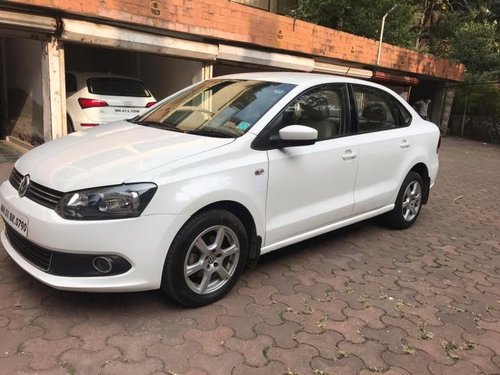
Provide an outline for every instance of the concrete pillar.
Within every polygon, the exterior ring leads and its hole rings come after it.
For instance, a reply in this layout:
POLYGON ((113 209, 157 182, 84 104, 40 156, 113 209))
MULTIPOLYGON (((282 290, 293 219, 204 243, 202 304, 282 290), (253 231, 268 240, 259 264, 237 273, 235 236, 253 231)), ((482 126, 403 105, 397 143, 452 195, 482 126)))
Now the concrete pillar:
POLYGON ((5 42, 4 38, 0 37, 0 126, 3 126, 3 122, 8 118, 8 110, 7 99, 8 101, 7 92, 7 79, 6 64, 7 66, 5 55, 5 42))
POLYGON ((440 124, 444 102, 444 96, 445 92, 444 85, 445 84, 437 83, 436 82, 434 90, 433 88, 434 93, 434 97, 430 97, 432 100, 431 107, 432 105, 432 111, 430 114, 430 120, 439 126, 440 124))
POLYGON ((446 83, 441 83, 436 85, 435 94, 433 100, 432 108, 431 121, 437 124, 440 129, 442 134, 446 134, 448 131, 448 125, 452 107, 454 96, 454 89, 449 87, 446 83))
POLYGON ((202 69, 202 79, 200 80, 205 80, 213 78, 213 62, 205 62, 204 65, 202 69))
POLYGON ((454 99, 455 92, 455 88, 451 87, 446 87, 445 92, 445 96, 442 114, 440 123, 440 127, 441 131, 443 134, 447 134, 449 129, 449 120, 451 115, 451 111, 454 99))
POLYGON ((52 36, 48 41, 44 43, 42 57, 42 79, 43 101, 43 111, 44 141, 46 142, 63 136, 67 134, 66 114, 66 100, 64 52, 63 42, 52 36))

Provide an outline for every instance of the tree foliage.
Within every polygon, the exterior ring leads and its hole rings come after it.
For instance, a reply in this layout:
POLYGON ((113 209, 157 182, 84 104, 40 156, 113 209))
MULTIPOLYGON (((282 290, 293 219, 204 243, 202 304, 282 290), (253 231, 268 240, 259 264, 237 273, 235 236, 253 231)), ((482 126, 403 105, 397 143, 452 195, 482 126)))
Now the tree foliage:
MULTIPOLYGON (((294 11, 297 17, 303 19, 325 26, 373 39, 377 39, 380 35, 381 19, 386 12, 394 5, 395 0, 359 0, 355 1, 345 0, 298 0, 298 6, 294 11)), ((384 36, 384 40, 394 44, 410 48, 414 47, 417 33, 412 24, 417 21, 416 14, 417 7, 410 2, 401 2, 391 13, 391 17, 387 18, 384 36)))
POLYGON ((498 24, 500 17, 500 0, 374 0, 298 0, 293 13, 296 17, 329 27, 374 39, 379 37, 382 17, 397 3, 395 8, 386 19, 386 25, 384 33, 384 42, 435 54, 444 57, 463 62, 471 72, 480 72, 500 69, 500 35, 498 24))

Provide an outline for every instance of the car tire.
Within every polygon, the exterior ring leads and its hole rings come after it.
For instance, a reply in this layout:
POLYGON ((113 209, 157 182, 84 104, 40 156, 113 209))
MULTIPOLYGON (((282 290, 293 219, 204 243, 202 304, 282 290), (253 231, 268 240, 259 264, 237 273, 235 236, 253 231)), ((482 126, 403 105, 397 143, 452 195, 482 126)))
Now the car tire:
POLYGON ((394 209, 385 215, 385 222, 391 227, 397 229, 406 229, 413 225, 419 216, 422 206, 424 186, 422 177, 416 171, 410 171, 403 181, 396 200, 394 209))
POLYGON ((248 256, 248 236, 244 226, 237 216, 225 210, 216 209, 200 213, 194 216, 183 226, 174 239, 168 252, 164 266, 161 288, 171 299, 186 307, 196 307, 206 305, 217 301, 230 291, 237 281, 245 266, 248 256))

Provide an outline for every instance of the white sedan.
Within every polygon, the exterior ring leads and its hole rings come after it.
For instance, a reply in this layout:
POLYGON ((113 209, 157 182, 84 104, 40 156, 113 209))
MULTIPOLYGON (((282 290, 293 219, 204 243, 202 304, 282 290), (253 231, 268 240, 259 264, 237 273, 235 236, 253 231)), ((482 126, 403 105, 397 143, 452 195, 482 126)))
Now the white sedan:
POLYGON ((25 270, 40 281, 58 289, 88 291, 132 291, 161 289, 174 300, 186 306, 199 306, 219 300, 232 288, 246 265, 257 261, 259 255, 383 213, 392 228, 408 228, 416 221, 434 183, 438 169, 439 130, 436 125, 424 120, 402 99, 387 88, 369 82, 341 77, 296 73, 254 73, 221 77, 194 85, 166 99, 132 122, 115 123, 76 133, 39 146, 18 160, 10 178, 0 188, 1 212, 6 226, 0 238, 9 255, 25 270))

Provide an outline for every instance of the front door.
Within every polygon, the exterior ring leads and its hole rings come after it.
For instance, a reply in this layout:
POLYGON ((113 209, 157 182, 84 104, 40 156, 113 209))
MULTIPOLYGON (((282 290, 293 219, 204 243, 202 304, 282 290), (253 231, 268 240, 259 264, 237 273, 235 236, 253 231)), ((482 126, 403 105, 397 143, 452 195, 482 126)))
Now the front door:
POLYGON ((353 191, 358 165, 358 150, 356 136, 348 136, 349 128, 349 113, 346 87, 342 84, 329 84, 313 88, 305 92, 292 102, 280 115, 271 126, 276 126, 276 131, 288 125, 295 124, 308 126, 318 130, 318 141, 313 145, 268 150, 269 168, 268 193, 266 215, 266 231, 265 246, 270 246, 348 217, 352 214, 354 203, 353 191))

